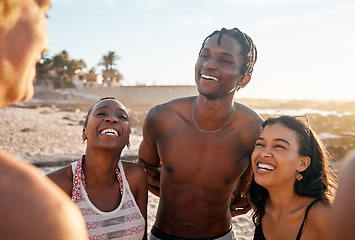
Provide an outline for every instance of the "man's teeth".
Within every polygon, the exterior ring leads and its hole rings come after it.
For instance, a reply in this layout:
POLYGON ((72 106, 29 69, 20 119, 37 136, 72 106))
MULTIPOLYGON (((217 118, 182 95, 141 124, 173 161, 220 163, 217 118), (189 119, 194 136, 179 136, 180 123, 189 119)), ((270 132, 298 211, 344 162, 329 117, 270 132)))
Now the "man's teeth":
POLYGON ((269 170, 268 171, 274 170, 275 167, 271 165, 267 164, 260 163, 257 165, 259 169, 269 170))
POLYGON ((209 80, 218 81, 218 78, 215 77, 202 74, 201 77, 202 77, 209 80))
POLYGON ((114 129, 105 129, 101 131, 100 134, 103 135, 109 135, 118 136, 118 132, 114 129))

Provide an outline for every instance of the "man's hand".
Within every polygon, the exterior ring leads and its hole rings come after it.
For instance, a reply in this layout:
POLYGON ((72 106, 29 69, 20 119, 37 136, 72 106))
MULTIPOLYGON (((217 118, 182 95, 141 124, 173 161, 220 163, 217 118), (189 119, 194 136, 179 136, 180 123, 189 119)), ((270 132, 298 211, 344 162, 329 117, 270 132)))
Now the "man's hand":
POLYGON ((251 206, 248 199, 245 195, 241 195, 237 190, 234 190, 232 194, 230 208, 231 216, 233 217, 247 213, 251 208, 251 206))
POLYGON ((160 188, 160 180, 161 166, 157 167, 155 167, 151 165, 146 163, 140 159, 138 159, 134 162, 136 162, 144 168, 146 173, 148 186, 149 191, 153 193, 154 195, 159 196, 160 188))

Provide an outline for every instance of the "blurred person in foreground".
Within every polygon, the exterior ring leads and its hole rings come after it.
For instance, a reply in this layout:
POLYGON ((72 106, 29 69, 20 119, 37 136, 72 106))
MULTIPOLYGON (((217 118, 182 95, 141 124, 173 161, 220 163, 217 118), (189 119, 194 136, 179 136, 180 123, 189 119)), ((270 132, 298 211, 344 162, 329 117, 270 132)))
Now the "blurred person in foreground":
POLYGON ((260 132, 262 120, 258 114, 247 106, 234 101, 236 91, 246 86, 250 80, 256 58, 256 48, 251 38, 237 28, 231 29, 223 29, 215 31, 205 39, 200 50, 195 67, 195 79, 198 91, 198 96, 175 99, 166 103, 154 106, 147 114, 143 128, 143 138, 139 150, 139 161, 145 168, 147 173, 149 190, 160 198, 156 219, 150 235, 150 239, 235 239, 232 227, 232 221, 231 217, 248 211, 250 206, 245 195, 250 175, 250 155, 253 149, 255 141, 260 132))
POLYGON ((326 234, 325 239, 328 240, 354 240, 355 238, 355 193, 354 189, 355 183, 355 150, 352 150, 344 159, 345 164, 341 169, 339 181, 339 186, 336 192, 335 197, 334 204, 331 210, 326 234))
MULTIPOLYGON (((59 188, 33 166, 0 151, 0 239, 67 240, 74 240, 88 239, 83 219, 78 209, 59 188)), ((33 82, 35 75, 35 65, 41 59, 41 55, 47 47, 46 13, 52 4, 47 0, 0 0, 0 107, 20 101, 29 100, 34 95, 33 82)))
POLYGON ((324 240, 326 227, 333 196, 333 191, 336 187, 336 177, 330 167, 326 150, 314 131, 308 125, 308 116, 303 117, 307 119, 304 123, 299 117, 281 116, 268 118, 263 124, 262 132, 256 141, 254 150, 252 154, 252 161, 253 177, 250 186, 250 199, 254 209, 253 219, 256 226, 254 236, 254 240, 274 240, 279 239, 288 240, 301 239, 324 240))
POLYGON ((120 160, 121 153, 125 146, 130 146, 129 138, 130 130, 130 121, 128 113, 125 107, 113 97, 107 97, 99 100, 89 111, 86 118, 83 130, 82 137, 83 142, 87 141, 86 153, 80 159, 69 165, 47 175, 66 192, 78 206, 84 217, 89 235, 90 239, 126 239, 137 240, 146 239, 147 200, 148 196, 147 182, 145 173, 142 167, 135 163, 120 160))

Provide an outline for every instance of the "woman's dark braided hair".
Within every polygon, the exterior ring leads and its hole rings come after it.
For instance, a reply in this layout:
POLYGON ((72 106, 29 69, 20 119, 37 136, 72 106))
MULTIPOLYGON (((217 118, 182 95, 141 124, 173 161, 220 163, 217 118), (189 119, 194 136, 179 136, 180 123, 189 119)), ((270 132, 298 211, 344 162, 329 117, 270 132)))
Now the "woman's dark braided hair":
POLYGON ((247 74, 252 74, 254 65, 257 59, 257 50, 251 38, 246 34, 242 32, 237 28, 230 29, 222 28, 221 30, 217 30, 215 31, 211 34, 203 41, 202 46, 199 52, 199 56, 207 41, 213 36, 217 34, 219 34, 218 40, 218 44, 220 45, 220 41, 223 34, 226 34, 236 39, 241 46, 242 46, 242 50, 241 54, 245 62, 241 70, 241 73, 243 77, 247 74))
MULTIPOLYGON (((336 176, 330 167, 329 158, 329 154, 322 143, 312 129, 300 120, 295 117, 283 115, 279 117, 270 117, 263 123, 262 128, 264 128, 268 125, 271 125, 279 123, 295 132, 297 136, 299 145, 299 154, 302 156, 308 156, 310 159, 310 164, 307 169, 300 173, 303 177, 303 179, 299 181, 295 179, 294 188, 295 193, 301 196, 316 198, 320 198, 324 202, 330 204, 333 200, 333 191, 337 186, 336 176)), ((249 194, 251 202, 254 208, 253 220, 255 225, 258 225, 264 213, 266 200, 269 196, 267 189, 256 183, 253 176, 250 186, 249 194)))

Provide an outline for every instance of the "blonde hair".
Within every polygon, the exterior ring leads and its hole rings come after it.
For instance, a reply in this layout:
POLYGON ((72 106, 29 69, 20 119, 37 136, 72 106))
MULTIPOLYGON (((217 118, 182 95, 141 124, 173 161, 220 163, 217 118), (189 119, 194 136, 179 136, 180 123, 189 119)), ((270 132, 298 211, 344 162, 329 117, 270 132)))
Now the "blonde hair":
MULTIPOLYGON (((19 20, 21 12, 22 5, 24 4, 24 1, 30 1, 28 0, 0 0, 0 31, 4 30, 5 31, 6 31, 12 28, 16 23, 19 20)), ((49 0, 29 0, 35 2, 42 8, 50 8, 51 4, 49 0)))
POLYGON ((0 20, 1 18, 0 25, 0 30, 5 30, 5 31, 12 28, 18 20, 20 16, 21 12, 21 7, 23 3, 23 0, 0 0, 0 20))

